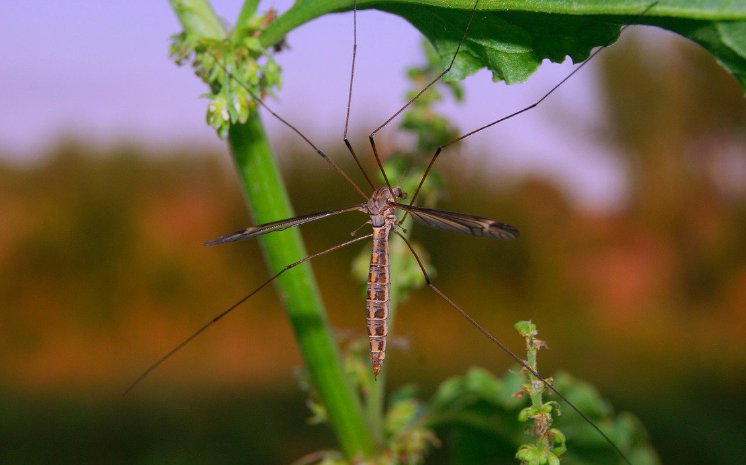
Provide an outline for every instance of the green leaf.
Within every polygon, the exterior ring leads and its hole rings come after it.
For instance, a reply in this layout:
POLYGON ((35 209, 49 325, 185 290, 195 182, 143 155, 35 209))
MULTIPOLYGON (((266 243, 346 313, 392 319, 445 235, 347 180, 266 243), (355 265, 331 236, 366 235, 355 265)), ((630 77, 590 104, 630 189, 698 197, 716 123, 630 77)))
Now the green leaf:
POLYGON ((461 377, 454 377, 447 379, 440 384, 435 394, 431 400, 431 404, 433 409, 443 408, 460 398, 463 392, 463 382, 461 377))
MULTIPOLYGON (((623 24, 646 24, 674 31, 702 45, 746 88, 746 3, 723 0, 661 0, 657 2, 645 0, 517 0, 495 1, 481 0, 460 55, 447 79, 460 79, 483 68, 490 69, 494 79, 512 83, 526 80, 545 59, 557 62, 568 56, 575 62, 585 59, 594 47, 608 45, 615 40, 623 24)), ((445 66, 450 60, 462 35, 474 5, 473 0, 358 0, 358 9, 376 9, 399 15, 416 27, 435 45, 445 66)), ((279 41, 291 30, 310 20, 327 13, 352 10, 353 0, 298 0, 293 7, 278 17, 259 38, 265 46, 279 41)))
POLYGON ((518 417, 518 421, 523 422, 527 422, 530 417, 536 413, 534 408, 529 406, 522 409, 519 413, 518 417))
POLYGON ((671 25, 671 29, 696 42, 713 54, 720 65, 727 69, 739 82, 742 88, 746 89, 746 21, 738 21, 734 22, 709 23, 687 22, 682 22, 671 25))
MULTIPOLYGON (((615 415, 609 402, 601 397, 593 386, 583 381, 578 380, 566 373, 560 373, 555 376, 554 386, 568 398, 596 424, 601 428, 635 465, 654 465, 659 463, 655 453, 650 444, 647 434, 638 419, 627 412, 615 415)), ((568 458, 578 459, 582 463, 617 463, 617 458, 597 432, 571 410, 564 405, 562 417, 557 418, 556 424, 564 434, 561 438, 555 434, 555 440, 562 443, 564 449, 565 434, 567 438, 568 458)))
MULTIPOLYGON (((620 26, 599 22, 591 18, 530 14, 519 12, 480 12, 474 19, 451 72, 445 77, 449 80, 459 80, 486 67, 492 71, 493 80, 512 83, 525 81, 538 67, 544 58, 561 63, 568 54, 576 62, 587 58, 593 48, 614 41, 618 34, 620 26)), ((422 14, 422 7, 411 5, 388 5, 383 9, 403 17, 423 33, 434 44, 446 67, 462 38, 470 15, 467 11, 433 8, 426 14, 422 14)))
POLYGON ((387 411, 385 421, 385 432, 387 436, 395 436, 402 431, 415 420, 416 417, 421 413, 422 407, 416 399, 405 399, 392 404, 391 408, 387 411))
MULTIPOLYGON (((526 425, 515 421, 519 413, 524 421, 538 413, 534 407, 523 407, 526 401, 512 397, 513 403, 494 403, 492 394, 482 398, 481 393, 489 392, 488 385, 501 386, 502 396, 517 390, 516 378, 521 378, 520 371, 516 367, 499 379, 480 369, 473 369, 466 375, 450 379, 442 384, 429 403, 428 426, 435 428, 440 436, 448 435, 448 441, 457 463, 495 463, 495 457, 511 457, 519 447, 517 457, 527 463, 553 463, 567 451, 566 462, 579 464, 620 463, 619 458, 599 434, 567 406, 563 406, 563 415, 555 418, 557 427, 551 429, 554 445, 552 450, 527 444, 526 425)), ((659 463, 643 427, 635 417, 627 413, 615 415, 607 402, 601 398, 593 387, 566 374, 557 374, 554 385, 570 399, 619 446, 627 457, 636 465, 655 465, 659 463)), ((558 401, 548 401, 541 409, 558 409, 558 401)))
MULTIPOLYGON (((435 394, 429 402, 429 411, 435 415, 448 416, 470 411, 475 415, 471 417, 474 426, 478 426, 483 420, 489 430, 495 426, 489 424, 489 417, 495 412, 509 412, 518 408, 522 401, 513 394, 519 390, 520 376, 512 372, 507 373, 503 378, 496 377, 488 371, 481 368, 472 368, 464 376, 450 378, 441 383, 435 394)), ((513 416, 512 412, 509 416, 513 416)))
POLYGON ((502 388, 502 383, 493 374, 488 371, 483 369, 474 368, 469 370, 465 377, 465 386, 467 391, 485 400, 497 402, 499 399, 499 395, 502 388))
POLYGON ((519 332, 520 335, 524 337, 533 336, 537 335, 536 325, 529 321, 520 321, 514 324, 514 329, 519 332))
POLYGON ((577 407, 587 415, 593 418, 600 418, 611 414, 612 410, 608 402, 603 399, 595 388, 588 383, 577 380, 565 373, 559 373, 555 379, 554 386, 568 398, 577 407))

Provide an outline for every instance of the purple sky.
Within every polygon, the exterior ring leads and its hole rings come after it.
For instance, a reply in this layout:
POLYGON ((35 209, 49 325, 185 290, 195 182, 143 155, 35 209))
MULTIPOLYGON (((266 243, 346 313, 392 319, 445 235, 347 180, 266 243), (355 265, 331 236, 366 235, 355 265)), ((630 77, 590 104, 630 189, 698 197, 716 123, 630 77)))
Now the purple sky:
MULTIPOLYGON (((189 69, 176 67, 167 57, 169 35, 179 31, 178 23, 166 0, 109 0, 102 2, 75 0, 63 2, 7 0, 0 18, 0 43, 4 44, 0 70, 0 156, 22 162, 31 159, 66 135, 107 145, 124 140, 159 147, 188 142, 211 147, 224 146, 204 123, 205 101, 197 97, 206 90, 189 69)), ((592 68, 588 67, 537 110, 472 138, 470 146, 484 158, 475 161, 503 170, 546 173, 561 181, 584 206, 597 207, 613 203, 624 189, 623 176, 605 147, 579 135, 594 125, 598 114, 592 68), (559 126, 551 120, 571 121, 570 127, 559 126)), ((322 143, 342 135, 351 45, 351 13, 324 17, 293 31, 287 39, 291 49, 277 57, 284 70, 284 86, 271 106, 299 126, 312 140, 322 143)), ((366 10, 359 15, 359 56, 352 124, 371 126, 385 119, 400 105, 406 86, 403 69, 421 58, 418 32, 398 17, 366 10)), ((525 86, 494 85, 486 72, 466 80, 467 100, 464 106, 445 105, 445 110, 464 132, 531 103, 569 71, 568 65, 544 66, 525 86)), ((241 1, 213 1, 219 15, 229 21, 236 17, 241 1)), ((265 119, 273 140, 292 135, 269 118, 265 119)), ((260 11, 272 7, 282 12, 291 4, 289 0, 261 1, 260 11)), ((356 146, 363 147, 364 140, 357 140, 356 146)))

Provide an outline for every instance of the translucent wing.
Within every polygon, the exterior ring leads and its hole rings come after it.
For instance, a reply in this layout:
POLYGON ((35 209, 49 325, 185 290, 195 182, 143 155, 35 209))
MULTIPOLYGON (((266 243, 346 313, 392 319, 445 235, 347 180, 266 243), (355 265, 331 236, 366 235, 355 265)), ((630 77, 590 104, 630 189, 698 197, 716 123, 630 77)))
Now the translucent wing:
POLYGON ((427 226, 451 232, 483 237, 490 237, 500 239, 516 239, 520 234, 518 229, 510 225, 487 218, 473 215, 397 204, 396 207, 406 211, 412 216, 414 220, 427 226))
POLYGON ((292 218, 264 224, 251 227, 221 236, 204 244, 210 246, 239 241, 262 235, 269 232, 278 231, 310 222, 320 219, 351 211, 361 210, 362 206, 357 205, 355 206, 309 214, 292 218))

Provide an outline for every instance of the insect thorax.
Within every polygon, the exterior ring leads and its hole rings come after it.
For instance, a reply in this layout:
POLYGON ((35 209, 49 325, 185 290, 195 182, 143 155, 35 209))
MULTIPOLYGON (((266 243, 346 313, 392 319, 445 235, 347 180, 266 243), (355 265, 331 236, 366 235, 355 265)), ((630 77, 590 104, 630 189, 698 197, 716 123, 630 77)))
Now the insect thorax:
POLYGON ((405 194, 399 186, 391 188, 384 186, 376 189, 366 204, 367 209, 370 216, 373 227, 381 227, 387 224, 393 226, 396 222, 395 210, 394 205, 398 198, 406 198, 406 192, 405 194), (394 195, 392 197, 392 190, 394 195))

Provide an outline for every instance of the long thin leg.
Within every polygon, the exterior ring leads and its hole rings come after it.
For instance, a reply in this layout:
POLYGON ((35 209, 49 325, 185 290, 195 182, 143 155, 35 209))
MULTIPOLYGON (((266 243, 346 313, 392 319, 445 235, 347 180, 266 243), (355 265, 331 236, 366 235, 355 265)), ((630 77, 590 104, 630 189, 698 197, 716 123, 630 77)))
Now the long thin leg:
POLYGON ((375 186, 364 169, 352 147, 351 143, 349 142, 348 135, 349 123, 351 108, 351 103, 355 70, 357 43, 357 23, 356 19, 357 11, 356 0, 353 3, 353 44, 351 66, 347 104, 343 139, 345 144, 370 187, 374 190, 375 186))
MULTIPOLYGON (((591 61, 602 51, 612 44, 607 44, 601 46, 589 55, 587 59, 582 62, 533 103, 506 116, 502 117, 453 139, 438 147, 435 151, 415 191, 410 200, 409 205, 413 205, 431 169, 442 150, 448 147, 488 128, 526 112, 538 106, 591 61)), ((638 16, 636 20, 646 15, 658 2, 653 2, 638 16)), ((619 30, 620 35, 630 24, 625 24, 619 30)), ((405 220, 408 213, 405 213, 401 221, 405 220)))
MULTIPOLYGON (((603 46, 596 50, 584 61, 564 77, 548 91, 537 100, 531 104, 506 116, 500 118, 467 133, 451 140, 442 145, 437 147, 413 195, 409 204, 412 205, 420 192, 421 188, 431 169, 443 149, 451 145, 461 141, 468 137, 495 125, 519 115, 536 107, 546 99, 575 74, 580 70, 601 51, 608 46, 603 46)), ((404 218, 407 218, 405 213, 404 218)))
POLYGON ((243 303, 249 299, 285 272, 301 264, 320 256, 366 239, 372 237, 372 233, 336 245, 327 249, 305 257, 284 267, 235 303, 220 313, 215 316, 191 335, 173 348, 149 367, 139 376, 123 391, 123 395, 127 394, 131 391, 152 372, 211 326, 226 316, 243 303))
POLYGON ((630 461, 614 442, 587 416, 573 403, 569 400, 550 383, 547 379, 542 376, 535 370, 524 360, 481 325, 472 317, 449 297, 433 284, 421 260, 408 240, 398 231, 394 231, 405 243, 415 258, 428 286, 439 296, 444 300, 483 335, 534 376, 566 403, 586 422, 600 434, 604 439, 619 455, 628 465, 632 465, 630 461))
POLYGON ((369 141, 373 151, 376 162, 391 193, 392 197, 396 198, 391 185, 385 172, 380 158, 377 151, 374 139, 376 134, 407 108, 425 92, 431 87, 445 76, 452 68, 456 58, 471 26, 479 1, 480 0, 476 0, 473 7, 468 21, 460 40, 448 66, 435 78, 425 86, 413 97, 393 114, 374 130, 369 134, 369 141))
POLYGON ((230 70, 225 67, 215 55, 211 53, 216 62, 226 73, 233 78, 236 83, 250 94, 253 99, 274 117, 293 131, 307 143, 320 156, 334 168, 359 194, 363 199, 367 200, 369 196, 365 194, 362 190, 349 176, 343 169, 330 158, 297 128, 274 111, 247 85, 234 77, 230 70))

